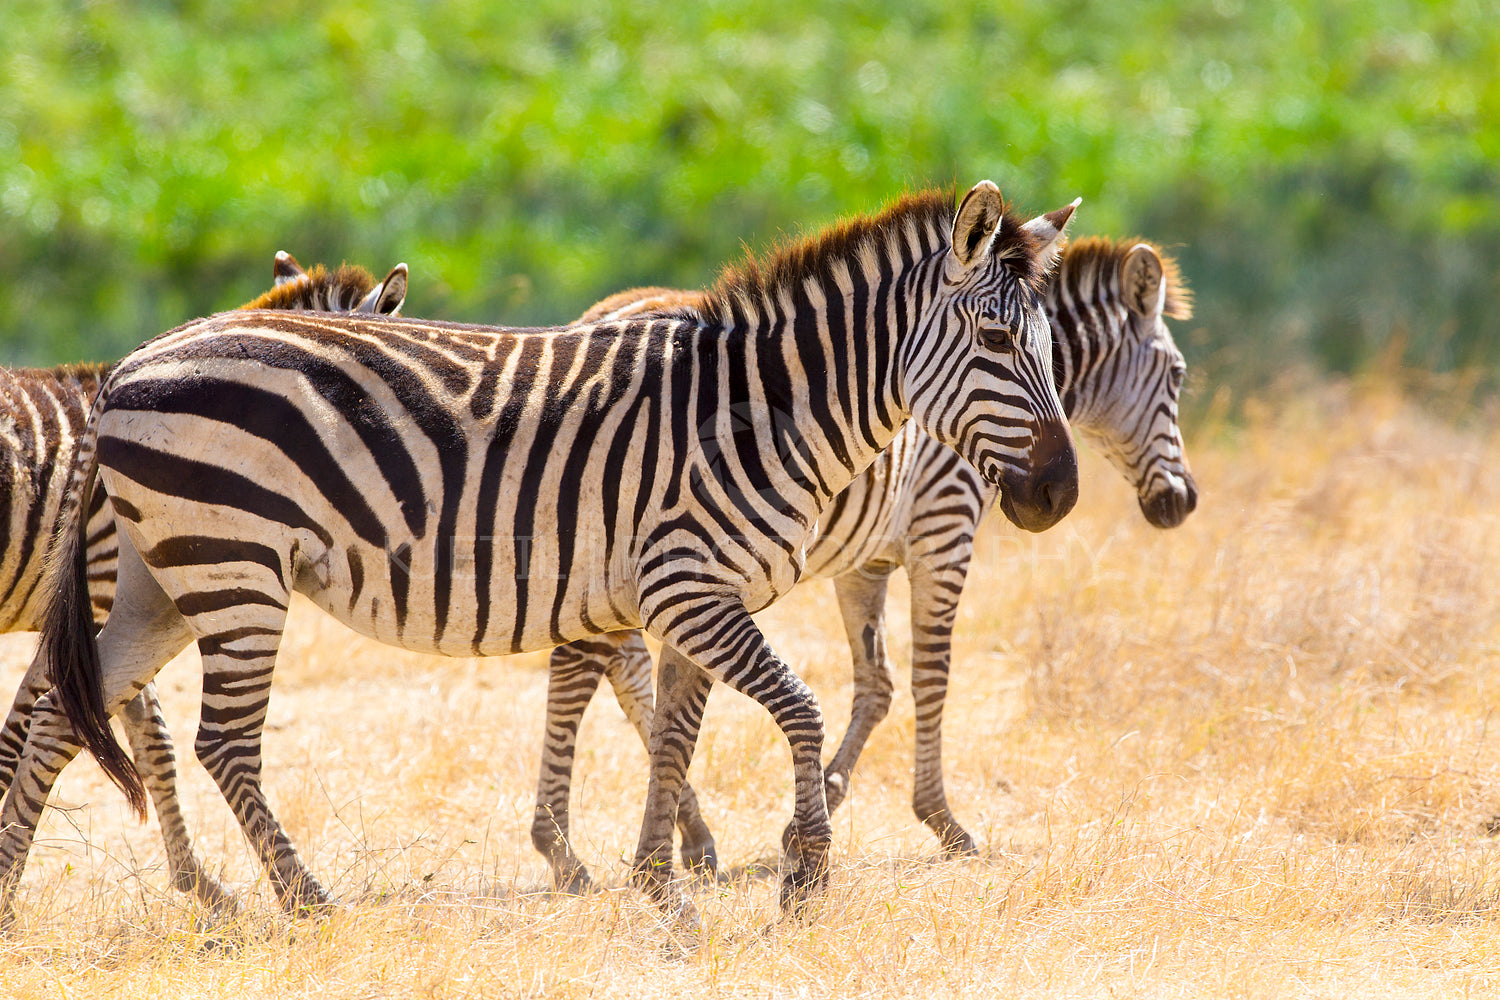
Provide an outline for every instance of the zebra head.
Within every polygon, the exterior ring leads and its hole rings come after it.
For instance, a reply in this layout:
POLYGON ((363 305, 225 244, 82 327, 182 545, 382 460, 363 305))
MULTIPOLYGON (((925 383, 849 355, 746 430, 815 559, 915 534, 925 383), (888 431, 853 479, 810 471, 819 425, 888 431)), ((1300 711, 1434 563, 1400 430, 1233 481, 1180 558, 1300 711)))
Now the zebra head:
POLYGON ((1173 262, 1148 244, 1089 239, 1073 245, 1064 256, 1057 279, 1048 290, 1048 305, 1058 331, 1060 387, 1073 427, 1098 447, 1135 488, 1142 513, 1151 524, 1163 528, 1177 527, 1196 507, 1197 489, 1187 461, 1178 416, 1178 399, 1187 366, 1164 320, 1191 318, 1191 297, 1173 262))
POLYGON ((1069 513, 1077 498, 1077 459, 1052 374, 1052 338, 1039 291, 1062 242, 1063 231, 1078 202, 1023 223, 1008 213, 997 186, 984 180, 966 193, 953 220, 950 244, 941 252, 940 273, 933 279, 932 296, 915 320, 902 372, 904 394, 913 417, 925 432, 960 452, 1000 494, 1000 507, 1012 522, 1025 530, 1042 531, 1069 513))
POLYGON ((407 292, 408 270, 406 263, 398 263, 379 284, 362 268, 345 264, 330 272, 318 264, 308 273, 287 251, 277 251, 273 267, 274 283, 272 289, 241 308, 265 308, 398 315, 407 292))

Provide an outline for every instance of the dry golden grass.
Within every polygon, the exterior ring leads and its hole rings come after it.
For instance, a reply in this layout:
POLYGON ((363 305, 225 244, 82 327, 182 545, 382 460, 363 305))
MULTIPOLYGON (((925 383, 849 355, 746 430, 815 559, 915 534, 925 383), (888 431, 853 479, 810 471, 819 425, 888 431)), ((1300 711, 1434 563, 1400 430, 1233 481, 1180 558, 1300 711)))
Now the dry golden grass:
MULTIPOLYGON (((607 888, 586 898, 556 897, 527 837, 545 686, 541 655, 488 662, 416 657, 360 641, 303 604, 293 613, 268 735, 268 790, 306 858, 351 906, 331 919, 292 921, 279 915, 220 796, 194 762, 184 763, 185 798, 201 849, 246 896, 241 916, 215 923, 166 887, 156 826, 137 827, 91 762, 76 763, 62 779, 22 887, 22 929, 0 945, 0 996, 135 997, 889 996, 1458 997, 1500 990, 1500 753, 1489 731, 1500 673, 1500 439, 1492 411, 1465 430, 1424 415, 1387 386, 1353 384, 1251 407, 1245 426, 1189 428, 1203 503, 1181 530, 1160 533, 1140 519, 1128 490, 1101 461, 1085 456, 1085 495, 1068 522, 1040 537, 989 524, 962 615, 947 730, 949 800, 986 847, 982 857, 948 863, 910 813, 910 696, 875 734, 837 821, 833 884, 805 923, 778 917, 775 880, 764 876, 791 802, 789 754, 762 712, 734 693, 717 691, 692 775, 733 880, 693 890, 708 931, 685 949, 624 880, 644 794, 644 756, 617 709, 600 703, 584 727, 575 798, 575 842, 607 888)), ((815 583, 762 617, 773 642, 810 679, 837 733, 850 697, 846 655, 829 586, 815 583)), ((160 676, 171 720, 188 757, 196 715, 197 663, 183 657, 160 676)), ((12 636, 0 650, 8 684, 18 680, 33 640, 12 636)), ((897 650, 905 648, 904 593, 893 594, 897 650)))

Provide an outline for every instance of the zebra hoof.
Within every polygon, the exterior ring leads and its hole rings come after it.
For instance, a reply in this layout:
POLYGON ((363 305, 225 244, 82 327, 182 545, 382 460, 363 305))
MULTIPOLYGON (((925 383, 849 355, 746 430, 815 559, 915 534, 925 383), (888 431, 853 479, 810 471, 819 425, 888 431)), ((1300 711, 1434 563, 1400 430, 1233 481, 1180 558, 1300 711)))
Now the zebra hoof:
POLYGON ((580 896, 587 895, 593 891, 593 881, 587 870, 581 865, 577 865, 570 873, 554 872, 555 891, 562 894, 580 896))
POLYGON ((966 831, 959 827, 954 826, 941 835, 942 845, 942 854, 945 858, 952 859, 974 856, 979 853, 977 843, 966 831))
POLYGON ((707 844, 691 846, 684 844, 681 851, 681 856, 684 867, 689 874, 711 880, 717 876, 719 868, 715 844, 710 840, 707 844))
POLYGON ((826 889, 829 875, 828 865, 825 863, 812 866, 799 865, 786 874, 781 885, 780 901, 783 912, 799 917, 805 915, 805 907, 811 898, 826 889))
POLYGON ((175 887, 192 895, 204 908, 217 917, 233 917, 239 912, 238 899, 216 879, 205 874, 200 873, 178 880, 175 887))
POLYGON ((642 890, 670 916, 677 910, 677 901, 682 896, 674 883, 669 853, 664 860, 658 860, 656 855, 649 855, 645 860, 636 862, 632 867, 629 877, 631 883, 642 890))
POLYGON ((310 880, 302 880, 282 895, 281 902, 284 911, 289 915, 296 918, 308 917, 321 919, 345 909, 344 904, 330 894, 318 884, 310 880))
POLYGON ((285 912, 290 916, 296 919, 324 920, 346 910, 347 906, 340 900, 331 898, 321 901, 290 904, 284 906, 285 912))
POLYGON ((684 897, 679 896, 676 905, 670 909, 663 907, 663 928, 667 933, 667 939, 661 943, 661 956, 671 961, 679 961, 697 952, 701 946, 704 938, 702 921, 695 906, 684 897))

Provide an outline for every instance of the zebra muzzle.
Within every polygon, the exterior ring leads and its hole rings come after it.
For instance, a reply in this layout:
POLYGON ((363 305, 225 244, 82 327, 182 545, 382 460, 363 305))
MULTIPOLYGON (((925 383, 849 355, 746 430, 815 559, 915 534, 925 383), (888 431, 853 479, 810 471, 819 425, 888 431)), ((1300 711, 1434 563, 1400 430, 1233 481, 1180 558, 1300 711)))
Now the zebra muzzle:
POLYGON ((1023 530, 1038 532, 1051 528, 1071 511, 1078 499, 1078 471, 1076 453, 1066 424, 1044 424, 1032 448, 1030 468, 1008 467, 1001 478, 1000 507, 1010 521, 1023 530))
POLYGON ((1197 501, 1196 485, 1191 475, 1184 474, 1180 482, 1180 488, 1176 483, 1159 491, 1149 498, 1141 497, 1139 501, 1142 512, 1147 521, 1158 528, 1168 529, 1177 527, 1195 510, 1197 501))

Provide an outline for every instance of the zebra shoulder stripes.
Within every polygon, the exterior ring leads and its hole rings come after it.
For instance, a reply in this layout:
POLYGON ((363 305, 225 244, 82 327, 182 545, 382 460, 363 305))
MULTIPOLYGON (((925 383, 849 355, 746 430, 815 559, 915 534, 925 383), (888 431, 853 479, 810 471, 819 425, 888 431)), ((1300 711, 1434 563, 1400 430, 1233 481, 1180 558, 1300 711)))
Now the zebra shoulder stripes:
MULTIPOLYGON (((0 502, 7 531, 0 543, 0 579, 7 581, 6 598, 0 605, 0 631, 28 631, 40 628, 45 553, 59 526, 64 499, 91 405, 111 365, 89 364, 37 369, 0 369, 0 502)), ((148 684, 122 715, 138 768, 144 773, 162 825, 174 886, 195 891, 205 902, 219 907, 229 896, 202 868, 192 849, 175 792, 175 758, 154 686, 148 684)), ((365 269, 345 264, 331 271, 318 264, 306 272, 291 254, 280 250, 274 259, 274 287, 239 308, 394 314, 399 311, 407 290, 407 265, 398 263, 379 284, 365 269)), ((113 603, 116 582, 117 552, 115 521, 103 490, 93 490, 88 513, 85 545, 88 591, 94 623, 102 625, 113 603)), ((9 788, 29 730, 33 705, 52 685, 39 658, 31 664, 0 732, 0 795, 9 788)))
MULTIPOLYGON (((953 451, 910 423, 870 468, 847 487, 823 514, 808 556, 807 575, 833 578, 853 657, 855 694, 849 727, 825 774, 830 811, 844 799, 851 773, 869 734, 888 711, 894 686, 885 628, 886 585, 893 570, 904 566, 910 581, 916 734, 913 809, 934 831, 948 853, 970 853, 975 843, 948 807, 942 780, 941 733, 953 628, 980 521, 993 504, 994 491, 953 451)), ((1098 445, 1136 491, 1142 514, 1158 527, 1174 527, 1196 506, 1197 495, 1176 417, 1185 364, 1163 319, 1191 317, 1191 296, 1174 262, 1148 243, 1089 237, 1066 247, 1043 297, 1052 328, 1058 390, 1074 429, 1098 445)), ((532 841, 551 864, 558 887, 579 891, 589 884, 589 876, 568 842, 568 794, 578 725, 600 677, 608 677, 616 692, 638 692, 627 713, 636 725, 650 727, 651 663, 644 646, 631 632, 557 648, 551 662, 546 731, 532 841)), ((702 293, 652 288, 622 292, 594 306, 586 315, 628 316, 694 308, 702 293)), ((713 867, 714 841, 686 784, 678 818, 685 861, 713 867)))
POLYGON ((197 753, 222 790, 288 908, 323 905, 330 897, 297 856, 260 789, 260 741, 275 656, 293 589, 367 635, 410 648, 472 656, 521 651, 641 625, 666 643, 646 810, 633 876, 659 903, 688 917, 691 912, 670 879, 670 826, 711 678, 722 680, 764 705, 790 741, 796 774, 799 859, 782 886, 789 904, 824 882, 830 833, 823 796, 821 715, 809 691, 768 646, 749 616, 796 583, 805 539, 825 506, 914 416, 1004 488, 1017 521, 1039 529, 1065 515, 1076 495, 1076 460, 1050 375, 1052 342, 1037 293, 1073 206, 1022 223, 1007 211, 994 184, 979 183, 953 212, 951 196, 929 191, 727 272, 699 316, 526 332, 425 322, 257 312, 214 316, 164 335, 118 364, 97 398, 69 506, 76 520, 95 466, 122 527, 117 605, 97 640, 81 620, 80 537, 67 533, 41 645, 59 684, 38 703, 25 754, 1 813, 0 873, 8 912, 40 810, 59 770, 86 744, 141 807, 140 782, 105 724, 187 641, 197 638, 206 677, 197 753))

